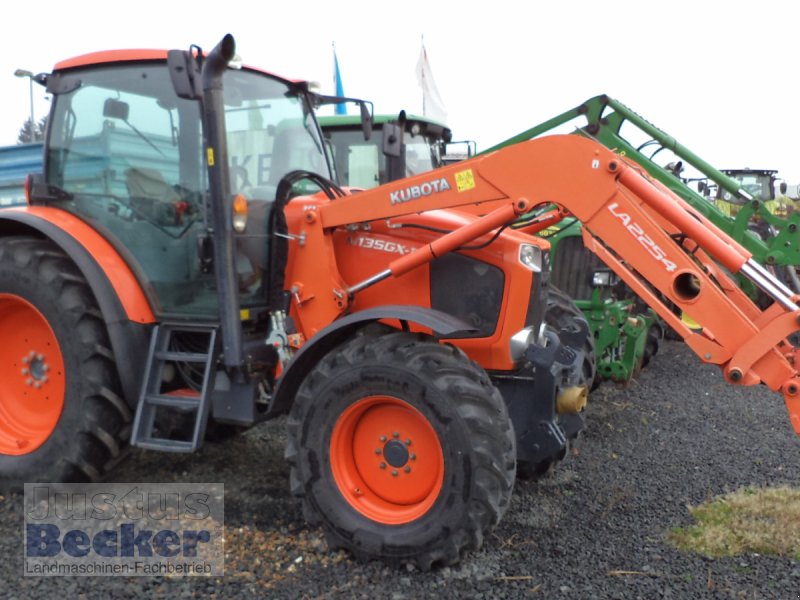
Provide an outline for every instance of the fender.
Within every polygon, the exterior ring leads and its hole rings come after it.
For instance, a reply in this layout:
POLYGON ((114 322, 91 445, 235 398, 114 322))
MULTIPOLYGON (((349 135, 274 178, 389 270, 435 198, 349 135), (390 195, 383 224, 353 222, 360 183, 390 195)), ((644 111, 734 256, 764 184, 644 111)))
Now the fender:
POLYGON ((65 211, 46 207, 19 207, 0 211, 0 235, 34 234, 48 239, 58 246, 80 269, 97 301, 107 328, 125 399, 129 406, 134 407, 137 401, 147 352, 150 327, 156 320, 150 305, 135 274, 107 240, 85 222, 65 211))
POLYGON ((387 305, 353 313, 337 320, 323 329, 304 345, 288 364, 279 381, 265 418, 269 418, 288 411, 304 378, 325 355, 352 335, 360 328, 370 323, 385 319, 391 319, 414 323, 430 329, 442 337, 447 338, 459 333, 477 331, 472 325, 461 319, 439 310, 409 305, 387 305))

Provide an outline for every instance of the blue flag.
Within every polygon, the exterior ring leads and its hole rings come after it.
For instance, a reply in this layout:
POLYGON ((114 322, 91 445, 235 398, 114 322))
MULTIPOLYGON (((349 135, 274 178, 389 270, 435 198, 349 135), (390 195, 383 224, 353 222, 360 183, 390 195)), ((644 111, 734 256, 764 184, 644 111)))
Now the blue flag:
MULTIPOLYGON (((334 63, 334 76, 335 96, 344 96, 343 86, 337 57, 335 48, 335 44, 333 49, 334 63)), ((347 113, 345 103, 338 103, 335 108, 335 114, 339 115, 343 115, 347 113)))

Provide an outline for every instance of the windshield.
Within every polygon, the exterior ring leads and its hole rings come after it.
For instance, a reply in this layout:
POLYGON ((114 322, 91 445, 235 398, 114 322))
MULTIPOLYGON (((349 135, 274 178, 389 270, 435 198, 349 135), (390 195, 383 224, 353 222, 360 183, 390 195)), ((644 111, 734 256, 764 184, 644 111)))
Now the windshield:
MULTIPOLYGON (((774 198, 771 182, 771 178, 768 174, 750 173, 732 173, 728 176, 738 183, 740 187, 756 198, 766 201, 774 198)), ((726 192, 723 197, 727 200, 731 195, 726 192)))
POLYGON ((412 128, 412 132, 407 132, 404 139, 406 146, 406 176, 411 176, 420 174, 431 170, 436 167, 441 166, 440 145, 433 138, 429 138, 421 134, 415 134, 412 128))
POLYGON ((292 93, 283 82, 265 77, 254 77, 253 72, 227 70, 224 81, 226 104, 226 124, 231 172, 231 192, 242 192, 253 197, 273 200, 278 182, 291 170, 308 170, 330 178, 330 174, 319 131, 313 114, 302 96, 292 93))
MULTIPOLYGON (((214 275, 202 271, 197 255, 198 239, 209 230, 206 212, 208 196, 200 102, 177 98, 165 63, 151 62, 138 64, 101 66, 75 71, 61 77, 72 80, 71 91, 55 95, 46 158, 47 180, 73 197, 58 205, 96 224, 125 255, 135 261, 134 270, 143 275, 160 314, 217 315, 214 275)), ((241 241, 237 267, 243 306, 263 304, 262 274, 266 264, 266 215, 280 179, 290 170, 305 169, 331 176, 315 120, 302 93, 296 93, 286 82, 248 70, 227 70, 224 76, 225 113, 231 174, 231 193, 242 192, 261 203, 250 211, 255 219, 241 241)))
MULTIPOLYGON (((346 128, 334 126, 325 128, 325 135, 331 146, 336 167, 342 185, 364 188, 371 188, 388 182, 386 163, 386 157, 382 154, 383 142, 383 131, 376 129, 370 139, 365 141, 360 127, 346 128)), ((442 165, 441 154, 441 146, 434 137, 418 133, 413 133, 413 129, 404 133, 406 167, 405 176, 417 175, 431 170, 442 165)))

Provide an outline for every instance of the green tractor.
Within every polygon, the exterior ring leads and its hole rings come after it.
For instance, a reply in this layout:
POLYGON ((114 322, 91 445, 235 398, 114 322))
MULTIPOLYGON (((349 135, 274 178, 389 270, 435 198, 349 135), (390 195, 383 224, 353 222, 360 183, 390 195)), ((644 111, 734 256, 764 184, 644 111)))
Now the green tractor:
POLYGON ((402 113, 398 115, 374 115, 371 135, 367 138, 363 133, 360 117, 350 115, 320 116, 319 120, 334 158, 335 167, 340 183, 347 186, 367 189, 393 181, 425 172, 441 166, 445 163, 445 147, 452 139, 451 131, 446 125, 428 118, 402 113))
MULTIPOLYGON (((776 185, 778 183, 777 170, 743 168, 745 169, 722 169, 723 173, 738 183, 740 187, 762 202, 768 213, 784 220, 794 209, 793 203, 786 195, 788 185, 782 180, 777 188, 780 193, 776 194, 776 185)), ((706 186, 700 186, 700 190, 708 197, 713 195, 715 206, 722 212, 732 218, 736 217, 741 207, 745 204, 732 193, 721 187, 706 182, 706 186)), ((764 241, 776 233, 770 230, 770 225, 758 216, 754 215, 751 227, 764 241)))

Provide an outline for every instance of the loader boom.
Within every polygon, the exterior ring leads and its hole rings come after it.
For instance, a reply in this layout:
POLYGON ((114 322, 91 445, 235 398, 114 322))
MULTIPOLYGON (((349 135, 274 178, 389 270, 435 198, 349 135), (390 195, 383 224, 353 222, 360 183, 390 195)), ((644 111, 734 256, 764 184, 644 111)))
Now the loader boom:
MULTIPOLYGON (((730 383, 749 385, 763 383, 784 395, 794 429, 800 435, 800 378, 795 367, 795 350, 785 339, 799 329, 800 312, 790 291, 751 259, 751 254, 662 184, 653 180, 638 166, 592 140, 575 136, 552 136, 517 144, 422 176, 403 180, 320 205, 307 210, 302 232, 310 240, 335 227, 385 219, 391 220, 417 212, 479 204, 484 217, 473 225, 509 222, 526 208, 551 202, 568 210, 584 224, 585 243, 681 335, 701 360, 718 365, 730 383), (745 275, 777 302, 763 312, 751 302, 717 263, 732 273, 745 275), (691 329, 675 317, 667 303, 676 305, 701 325, 699 330, 691 329)), ((341 290, 349 290, 349 297, 389 276, 403 272, 400 263, 421 264, 457 247, 451 243, 438 250, 432 245, 395 261, 387 270, 364 282, 348 286, 330 278, 316 294, 332 298, 343 311, 341 290)), ((300 249, 299 265, 315 259, 300 249)), ((463 239, 475 239, 481 234, 477 229, 463 239)), ((298 304, 298 317, 303 320, 304 305, 298 304)))

